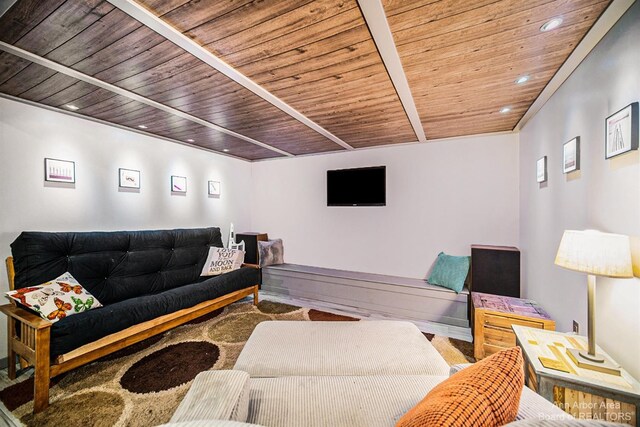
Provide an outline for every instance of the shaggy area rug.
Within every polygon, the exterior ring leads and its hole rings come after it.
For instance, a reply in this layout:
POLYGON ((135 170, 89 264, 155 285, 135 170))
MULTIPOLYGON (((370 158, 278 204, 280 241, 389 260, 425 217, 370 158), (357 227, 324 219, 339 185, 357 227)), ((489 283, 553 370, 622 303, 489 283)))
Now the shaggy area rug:
MULTIPOLYGON (((167 422, 186 393, 196 375, 204 370, 232 369, 239 354, 256 325, 266 320, 297 320, 301 321, 354 320, 358 319, 263 300, 257 307, 249 302, 238 302, 159 335, 124 349, 99 360, 53 379, 50 391, 50 408, 33 416, 33 378, 27 378, 0 391, 0 399, 15 416, 28 426, 86 426, 153 426, 167 422)), ((449 364, 473 362, 471 343, 429 334, 425 334, 449 364)))

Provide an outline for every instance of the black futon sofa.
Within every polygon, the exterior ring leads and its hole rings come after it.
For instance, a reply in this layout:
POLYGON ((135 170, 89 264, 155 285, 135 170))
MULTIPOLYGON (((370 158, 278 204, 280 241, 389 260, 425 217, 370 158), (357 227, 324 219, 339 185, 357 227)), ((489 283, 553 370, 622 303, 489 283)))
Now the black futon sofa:
POLYGON ((104 306, 67 317, 52 324, 26 309, 11 305, 3 306, 2 311, 9 316, 9 331, 15 331, 9 346, 10 376, 15 374, 15 353, 26 359, 31 355, 23 346, 30 347, 34 354, 31 361, 36 367, 36 412, 47 407, 49 378, 133 343, 253 294, 256 303, 259 280, 259 269, 246 267, 218 276, 200 277, 210 246, 223 247, 219 228, 147 231, 50 233, 46 232, 24 232, 11 244, 13 259, 7 261, 9 275, 15 289, 42 284, 68 272, 104 306), (48 347, 46 364, 50 366, 50 375, 37 368, 45 363, 43 346, 48 347), (46 376, 46 403, 42 403, 42 390, 38 390, 38 383, 45 381, 46 376), (26 324, 33 330, 16 327, 16 323, 26 324), (12 266, 16 276, 12 279, 12 266))

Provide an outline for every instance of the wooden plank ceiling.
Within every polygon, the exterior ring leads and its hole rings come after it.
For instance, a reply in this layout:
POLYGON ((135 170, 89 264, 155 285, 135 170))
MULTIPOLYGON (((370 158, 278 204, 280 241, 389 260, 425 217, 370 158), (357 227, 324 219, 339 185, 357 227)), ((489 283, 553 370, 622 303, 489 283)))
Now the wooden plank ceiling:
MULTIPOLYGON (((416 136, 376 47, 356 0, 138 0, 154 15, 224 61, 342 141, 342 146, 311 128, 103 0, 19 0, 0 19, 0 41, 126 91, 115 92, 45 66, 35 60, 0 51, 0 93, 57 108, 79 107, 76 113, 138 130, 140 125, 146 126, 145 132, 251 160, 334 151, 416 141, 416 136), (127 93, 141 96, 185 114, 177 115, 132 98, 127 93)), ((386 14, 427 139, 511 130, 610 1, 586 0, 473 0, 383 0, 386 14), (565 20, 559 29, 544 34, 538 30, 545 21, 559 14, 565 20), (523 74, 531 77, 527 84, 515 85, 514 80, 523 74), (508 114, 498 112, 504 106, 512 107, 508 114)))
POLYGON ((383 0, 389 23, 427 138, 431 139, 512 130, 552 77, 611 1, 597 0, 475 0, 471 1, 383 0), (562 17, 563 23, 558 29, 542 33, 539 28, 553 17, 562 17), (520 76, 529 76, 529 81, 520 85, 514 83, 520 76), (511 109, 505 113, 499 112, 504 106, 511 109))

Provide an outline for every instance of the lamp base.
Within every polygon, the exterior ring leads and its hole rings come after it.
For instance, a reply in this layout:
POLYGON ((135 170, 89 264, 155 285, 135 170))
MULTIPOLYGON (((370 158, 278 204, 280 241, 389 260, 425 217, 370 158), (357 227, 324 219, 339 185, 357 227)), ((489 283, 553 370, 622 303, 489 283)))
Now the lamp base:
POLYGON ((578 349, 568 348, 566 351, 567 354, 578 367, 618 376, 622 375, 620 366, 616 364, 609 359, 598 354, 594 355, 590 355, 586 352, 578 349))

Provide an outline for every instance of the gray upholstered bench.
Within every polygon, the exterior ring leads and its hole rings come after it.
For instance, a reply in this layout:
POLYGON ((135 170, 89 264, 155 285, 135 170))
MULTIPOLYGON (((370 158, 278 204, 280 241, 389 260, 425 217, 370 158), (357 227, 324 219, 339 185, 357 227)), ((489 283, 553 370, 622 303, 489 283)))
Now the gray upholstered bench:
POLYGON ((261 293, 266 297, 284 298, 295 305, 297 300, 312 301, 320 306, 312 307, 320 309, 327 306, 363 314, 367 316, 375 315, 418 322, 427 322, 448 325, 448 329, 455 332, 457 339, 469 336, 469 323, 468 312, 469 290, 466 286, 459 294, 447 288, 430 284, 422 279, 366 273, 293 264, 268 265, 262 269, 262 282, 261 293))
POLYGON ((243 349, 233 369, 246 372, 252 377, 316 376, 408 375, 449 375, 449 365, 416 326, 409 322, 394 321, 324 322, 275 321, 258 324, 243 349))

